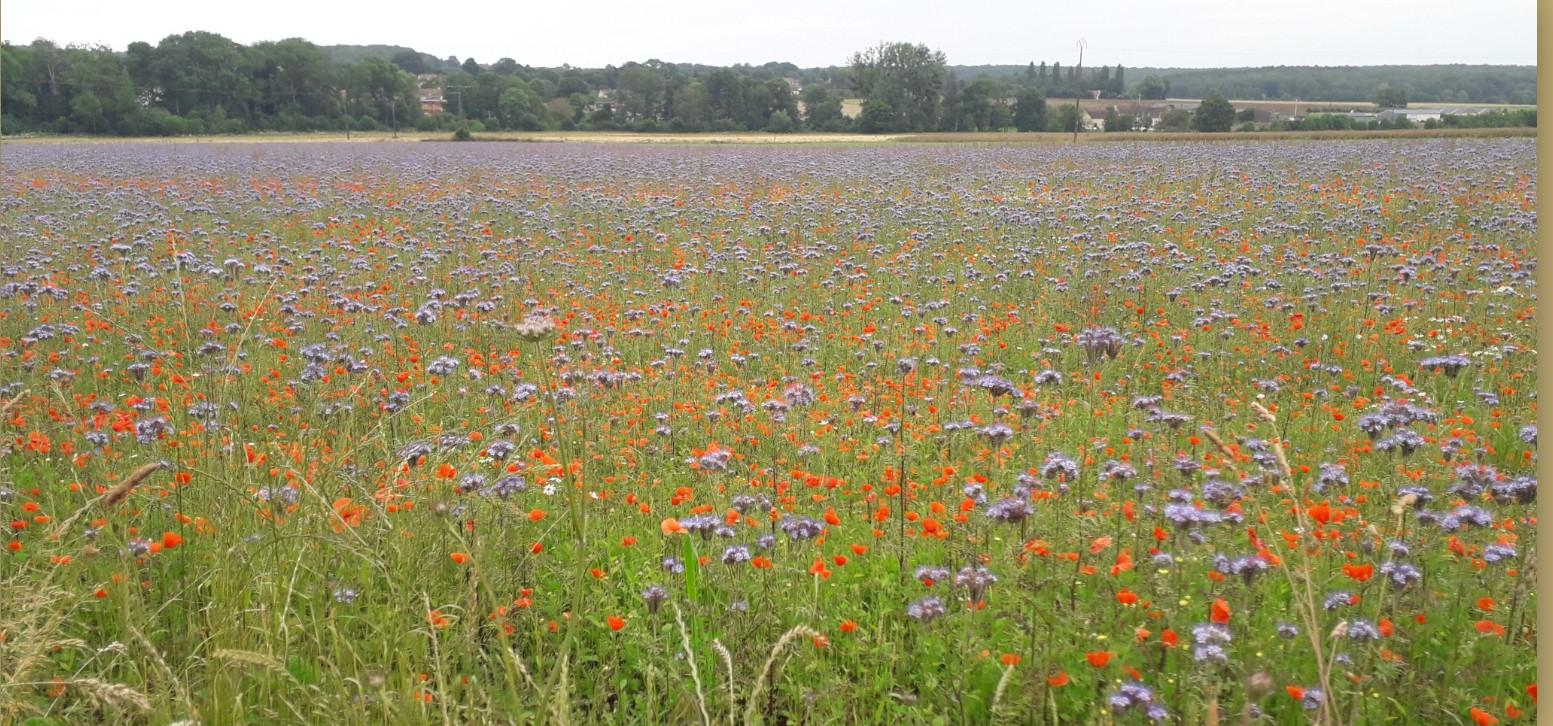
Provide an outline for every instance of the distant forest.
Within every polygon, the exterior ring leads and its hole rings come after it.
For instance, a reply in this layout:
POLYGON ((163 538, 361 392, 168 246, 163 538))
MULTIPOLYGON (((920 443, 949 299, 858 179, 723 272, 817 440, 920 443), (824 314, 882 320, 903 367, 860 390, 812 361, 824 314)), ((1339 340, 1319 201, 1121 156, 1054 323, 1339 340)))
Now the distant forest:
MULTIPOLYGON (((1474 65, 1396 65, 1388 66, 1282 66, 1198 69, 1178 68, 1128 68, 1128 75, 1138 79, 1157 77, 1168 83, 1171 98, 1202 98, 1214 93, 1238 100, 1374 101, 1380 88, 1404 88, 1408 100, 1419 102, 1535 105, 1536 101, 1536 66, 1474 65)), ((952 66, 953 71, 963 77, 1018 78, 1028 70, 1023 66, 952 66)))
POLYGON ((942 53, 918 44, 886 43, 854 53, 846 65, 805 69, 786 62, 724 67, 650 60, 592 69, 530 67, 511 59, 440 58, 400 46, 319 46, 299 38, 243 45, 214 33, 194 31, 129 45, 126 50, 56 45, 46 40, 0 46, 0 128, 3 132, 126 135, 232 134, 263 131, 421 130, 448 131, 581 129, 668 132, 719 131, 915 131, 1069 130, 1080 124, 1077 107, 1058 103, 1048 114, 1046 99, 1092 95, 1127 99, 1224 98, 1247 100, 1372 101, 1386 108, 1417 102, 1535 104, 1536 67, 1466 65, 1193 69, 1146 68, 1036 61, 1020 66, 951 66, 942 53))

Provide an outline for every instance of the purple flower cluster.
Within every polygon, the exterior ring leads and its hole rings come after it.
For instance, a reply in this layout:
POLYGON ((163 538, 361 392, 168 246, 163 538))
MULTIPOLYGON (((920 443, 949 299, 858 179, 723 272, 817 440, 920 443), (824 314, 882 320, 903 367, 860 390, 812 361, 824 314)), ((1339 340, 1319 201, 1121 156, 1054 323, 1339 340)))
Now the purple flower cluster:
POLYGON ((1107 703, 1113 714, 1120 716, 1132 711, 1141 711, 1150 722, 1163 722, 1169 718, 1168 711, 1153 692, 1141 683, 1129 681, 1122 684, 1119 689, 1107 698, 1107 703))

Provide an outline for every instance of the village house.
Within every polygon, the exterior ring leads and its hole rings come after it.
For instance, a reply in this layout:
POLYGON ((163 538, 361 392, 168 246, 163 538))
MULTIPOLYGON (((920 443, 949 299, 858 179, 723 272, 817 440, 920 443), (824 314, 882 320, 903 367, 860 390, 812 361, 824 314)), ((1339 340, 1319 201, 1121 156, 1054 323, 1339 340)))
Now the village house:
POLYGON ((442 86, 445 79, 445 74, 423 73, 415 75, 418 92, 418 102, 422 113, 428 115, 436 115, 444 112, 446 105, 442 86))
POLYGON ((446 102, 440 89, 425 89, 421 91, 419 98, 419 105, 422 113, 428 115, 437 115, 443 113, 445 109, 446 102))

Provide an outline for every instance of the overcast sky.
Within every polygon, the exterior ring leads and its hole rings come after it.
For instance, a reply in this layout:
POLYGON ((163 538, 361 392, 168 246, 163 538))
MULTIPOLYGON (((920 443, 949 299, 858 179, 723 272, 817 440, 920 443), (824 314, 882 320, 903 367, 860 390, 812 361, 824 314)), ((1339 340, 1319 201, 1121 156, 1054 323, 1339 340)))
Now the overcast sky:
POLYGON ((152 42, 188 30, 209 30, 243 43, 299 36, 319 44, 383 44, 409 46, 441 58, 452 55, 489 63, 506 56, 526 65, 595 67, 647 59, 720 65, 786 60, 804 67, 845 64, 848 54, 882 40, 919 42, 944 51, 952 65, 1015 64, 1045 60, 1073 64, 1079 37, 1088 41, 1085 64, 1167 67, 1477 63, 1536 65, 1536 0, 1114 0, 1105 3, 1028 0, 793 0, 742 4, 723 0, 616 0, 528 2, 473 0, 446 2, 287 0, 232 2, 217 0, 5 0, 0 4, 0 39, 23 44, 41 36, 62 44, 104 44, 120 50, 137 39, 152 42))

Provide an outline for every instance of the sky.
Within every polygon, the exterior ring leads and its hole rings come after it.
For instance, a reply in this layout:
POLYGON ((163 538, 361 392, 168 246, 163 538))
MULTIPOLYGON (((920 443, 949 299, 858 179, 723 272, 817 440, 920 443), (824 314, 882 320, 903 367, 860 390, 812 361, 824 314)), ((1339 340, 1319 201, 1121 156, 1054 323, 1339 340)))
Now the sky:
POLYGON ((525 65, 597 67, 651 59, 719 65, 789 61, 803 67, 845 65, 851 53, 886 40, 921 43, 943 51, 952 65, 1011 64, 1046 61, 1074 64, 1080 39, 1085 40, 1084 64, 1138 67, 1222 67, 1276 65, 1360 65, 1449 63, 1536 64, 1536 0, 1113 0, 1107 3, 1051 2, 1047 0, 787 0, 783 2, 740 3, 729 0, 597 0, 577 3, 467 0, 463 2, 286 0, 231 2, 214 0, 7 0, 0 4, 0 39, 22 45, 42 36, 61 44, 98 44, 120 49, 139 39, 153 44, 168 35, 196 29, 216 32, 244 44, 299 36, 318 44, 379 44, 408 46, 441 58, 454 55, 487 64, 507 56, 525 65))

